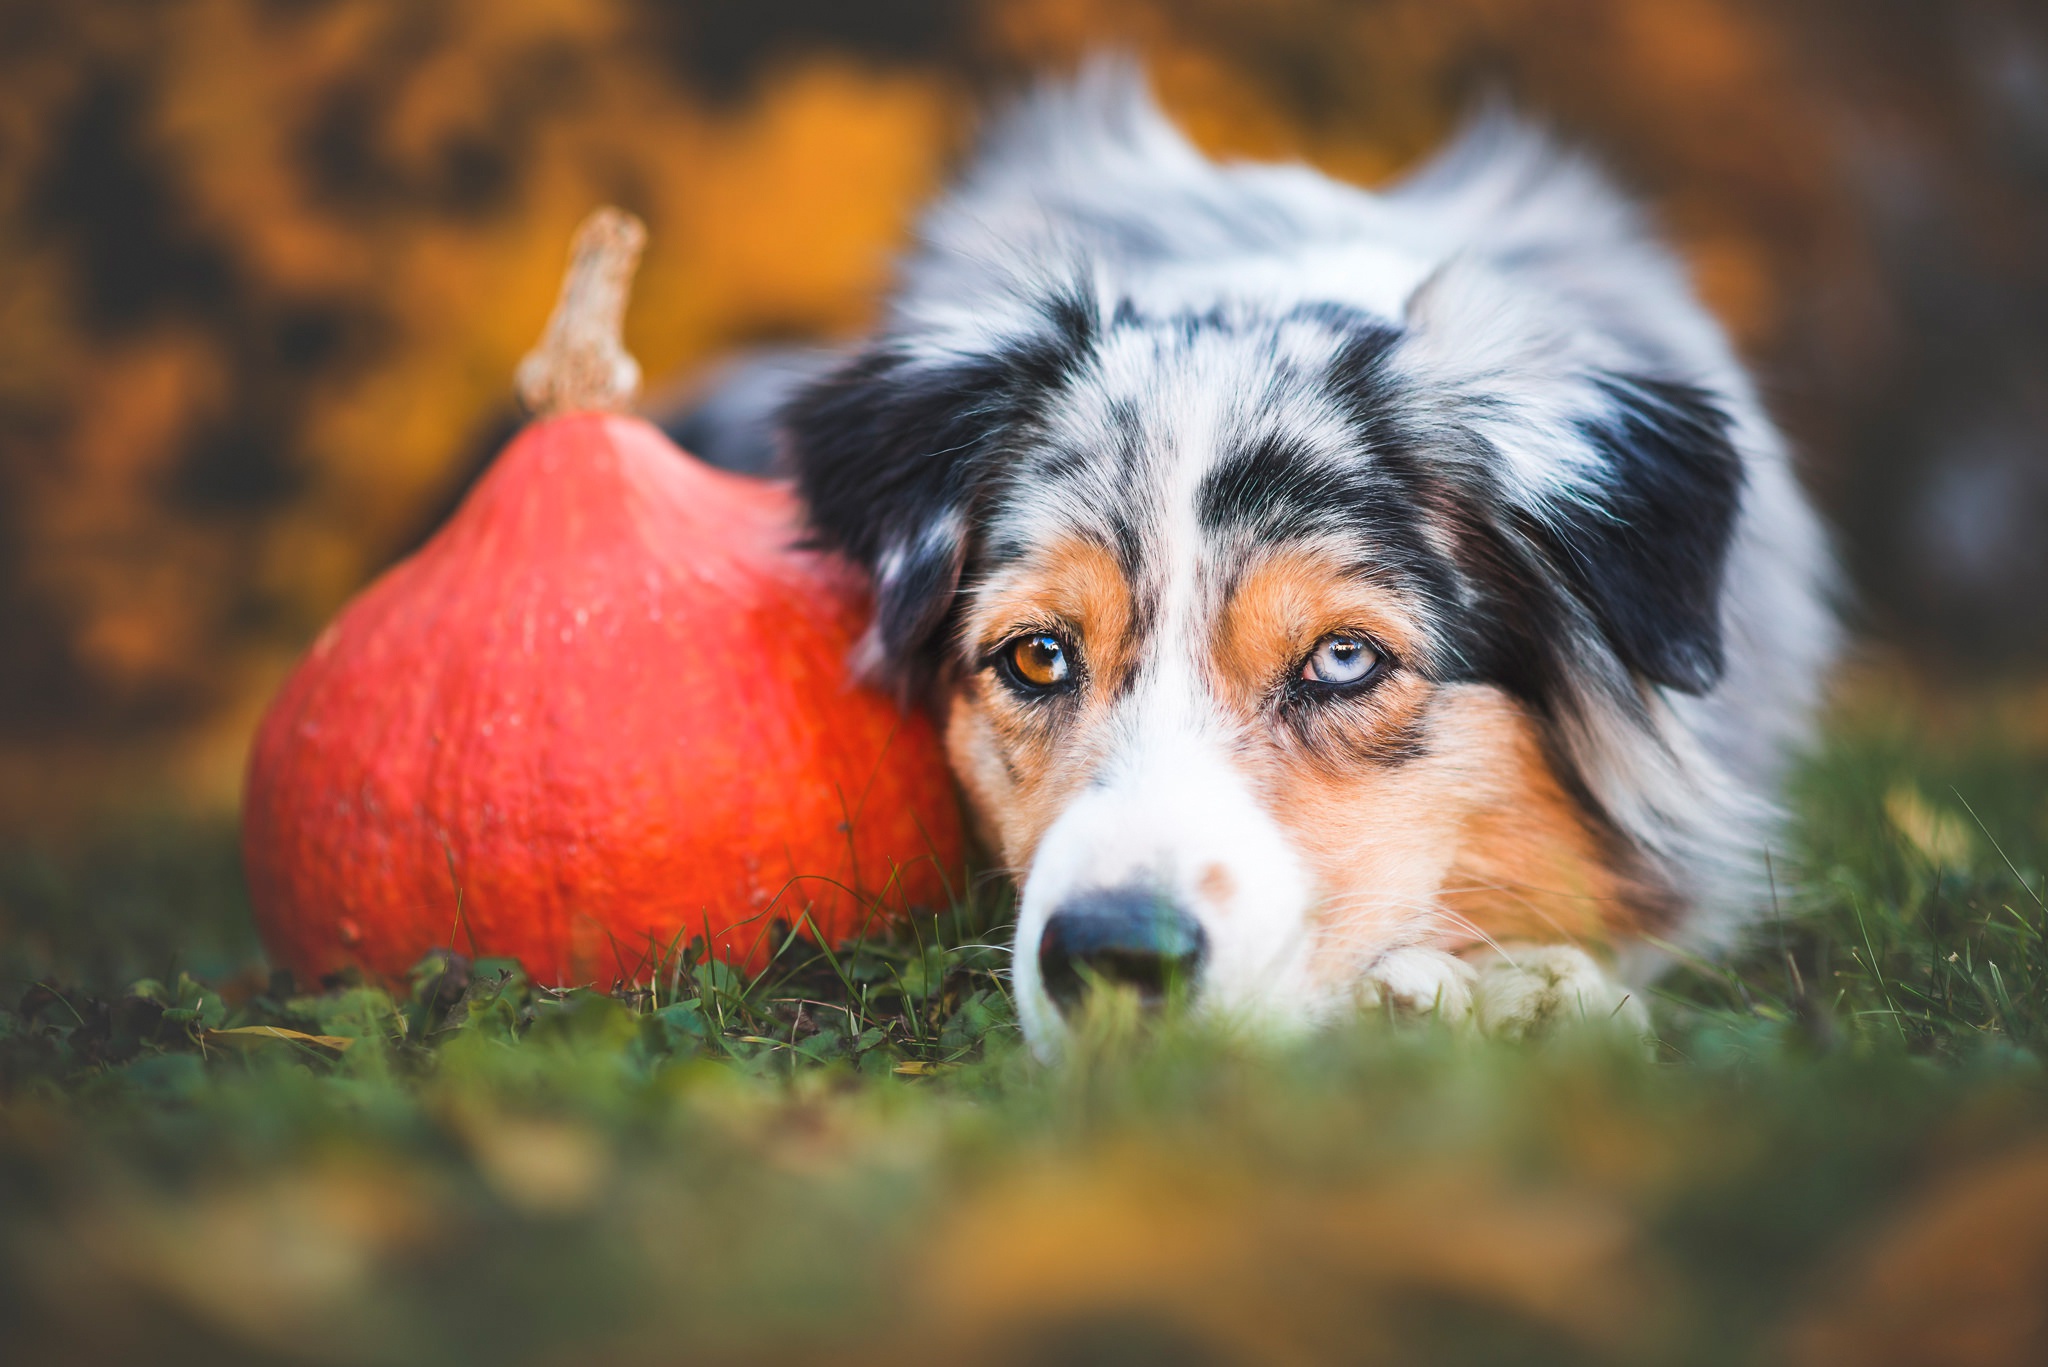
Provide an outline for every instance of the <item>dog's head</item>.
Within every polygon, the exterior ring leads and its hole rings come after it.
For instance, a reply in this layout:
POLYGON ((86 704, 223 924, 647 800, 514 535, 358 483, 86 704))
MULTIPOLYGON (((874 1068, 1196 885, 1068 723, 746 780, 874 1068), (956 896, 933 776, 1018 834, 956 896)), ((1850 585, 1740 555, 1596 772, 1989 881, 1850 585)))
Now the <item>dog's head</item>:
POLYGON ((1601 940, 1671 915, 1676 898, 1634 811, 1610 811, 1616 775, 1587 769, 1600 735, 1633 726, 1655 739, 1659 714, 1715 687, 1724 670, 1722 587, 1746 483, 1718 339, 1670 266, 1591 176, 1518 135, 1493 133, 1396 197, 1370 197, 1298 170, 1218 167, 1202 160, 1131 94, 1085 90, 1031 108, 933 221, 890 324, 864 352, 796 398, 784 423, 819 534, 873 570, 878 603, 868 663, 938 709, 955 767, 988 841, 1022 885, 1014 977, 1027 1032, 1044 1044, 1092 975, 1258 1017, 1311 1018, 1348 999, 1369 964, 1390 949, 1518 936, 1601 940))

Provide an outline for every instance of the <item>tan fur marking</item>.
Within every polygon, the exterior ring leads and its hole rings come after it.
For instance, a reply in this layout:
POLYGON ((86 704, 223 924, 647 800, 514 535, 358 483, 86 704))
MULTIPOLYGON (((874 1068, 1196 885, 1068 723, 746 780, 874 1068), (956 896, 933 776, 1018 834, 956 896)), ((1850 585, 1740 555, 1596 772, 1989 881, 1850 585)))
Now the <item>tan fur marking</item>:
POLYGON ((965 630, 976 655, 988 654, 1014 635, 1034 629, 1059 631, 1078 650, 1081 684, 1073 694, 1047 705, 1022 702, 985 669, 959 681, 948 712, 946 739, 951 758, 987 838, 1009 868, 1021 872, 1069 797, 1092 771, 1091 744, 1106 719, 1114 686, 1132 668, 1131 591, 1113 554, 1096 542, 1069 538, 994 576, 976 596, 965 630))
POLYGON ((1197 884, 1197 891, 1219 912, 1227 912, 1237 890, 1236 882, 1227 867, 1220 863, 1212 863, 1206 868, 1197 884))
POLYGON ((1362 631, 1399 657, 1413 655, 1420 632, 1392 592, 1344 571, 1337 557, 1312 550, 1290 549, 1268 555, 1242 575, 1220 615, 1215 632, 1213 662, 1223 693, 1239 706, 1253 712, 1269 697, 1276 683, 1287 680, 1323 636, 1345 630, 1362 631))
POLYGON ((1131 591, 1113 554, 1095 542, 1070 538, 1046 548, 1021 565, 1009 567, 992 578, 975 600, 966 629, 978 654, 992 651, 1005 640, 1025 630, 1063 628, 1078 637, 1085 669, 1102 680, 1115 681, 1129 668, 1131 591))
POLYGON ((1554 776, 1538 742, 1535 723, 1518 704, 1490 685, 1421 686, 1422 755, 1397 764, 1332 773, 1320 766, 1290 764, 1266 781, 1278 783, 1275 808, 1315 870, 1325 898, 1321 970, 1333 978, 1356 972, 1367 957, 1406 931, 1423 930, 1424 942, 1453 950, 1513 939, 1574 943, 1595 949, 1640 926, 1639 908, 1655 900, 1622 873, 1554 776))
POLYGON ((1642 932, 1664 896, 1628 870, 1557 780, 1538 740, 1533 721, 1503 697, 1498 705, 1508 712, 1496 741, 1502 786, 1516 794, 1512 800, 1471 812, 1461 834, 1459 855, 1445 880, 1442 902, 1494 941, 1562 941, 1595 951, 1642 932))

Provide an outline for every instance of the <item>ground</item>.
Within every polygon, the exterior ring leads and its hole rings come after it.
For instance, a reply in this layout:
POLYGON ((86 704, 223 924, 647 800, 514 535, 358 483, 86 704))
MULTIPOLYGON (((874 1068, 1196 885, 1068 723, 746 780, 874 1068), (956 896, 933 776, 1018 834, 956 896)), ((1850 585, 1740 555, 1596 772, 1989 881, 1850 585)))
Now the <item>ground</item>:
POLYGON ((686 957, 620 994, 536 992, 505 964, 435 959, 400 998, 362 987, 305 996, 257 971, 227 830, 160 819, 0 867, 0 1316, 15 1362, 664 1363, 683 1361, 1967 1363, 2048 1361, 2048 905, 2048 711, 2039 692, 1959 702, 1868 683, 1850 689, 1794 788, 1777 912, 1733 962, 1682 969, 1652 1002, 1656 1058, 1594 1031, 1529 1045, 1478 1044, 1428 1023, 1372 1018, 1302 1043, 1266 1045, 1179 1023, 1150 1028, 1114 1001, 1093 1016, 1070 1065, 1047 1071, 1024 1058, 997 969, 1005 900, 998 887, 889 939, 824 955, 797 939, 758 980, 686 957))

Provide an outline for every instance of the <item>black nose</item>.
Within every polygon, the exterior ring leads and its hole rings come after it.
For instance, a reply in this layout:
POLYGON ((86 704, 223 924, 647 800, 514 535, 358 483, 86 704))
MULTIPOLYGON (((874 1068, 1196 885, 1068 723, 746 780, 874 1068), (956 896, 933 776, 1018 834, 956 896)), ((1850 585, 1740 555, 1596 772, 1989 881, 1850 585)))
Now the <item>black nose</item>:
POLYGON ((1206 951, 1206 937, 1199 923, 1164 894, 1151 888, 1127 887, 1094 891, 1071 898, 1050 916, 1039 945, 1039 973, 1048 993, 1063 1012, 1070 1010, 1084 998, 1091 980, 1135 988, 1145 1005, 1158 1005, 1178 986, 1192 985, 1206 951))

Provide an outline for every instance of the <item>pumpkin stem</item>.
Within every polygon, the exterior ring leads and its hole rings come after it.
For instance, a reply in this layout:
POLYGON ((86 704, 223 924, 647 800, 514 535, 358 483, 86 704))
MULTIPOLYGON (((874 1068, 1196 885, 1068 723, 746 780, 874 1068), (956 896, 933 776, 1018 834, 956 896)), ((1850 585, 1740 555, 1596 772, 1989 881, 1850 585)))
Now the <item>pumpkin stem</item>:
POLYGON ((630 285, 647 235, 642 221, 618 208, 602 207, 590 214, 578 228, 558 299, 542 338, 520 363, 516 373, 517 392, 525 408, 537 419, 577 410, 622 411, 631 406, 639 390, 641 369, 624 347, 620 335, 630 285))

